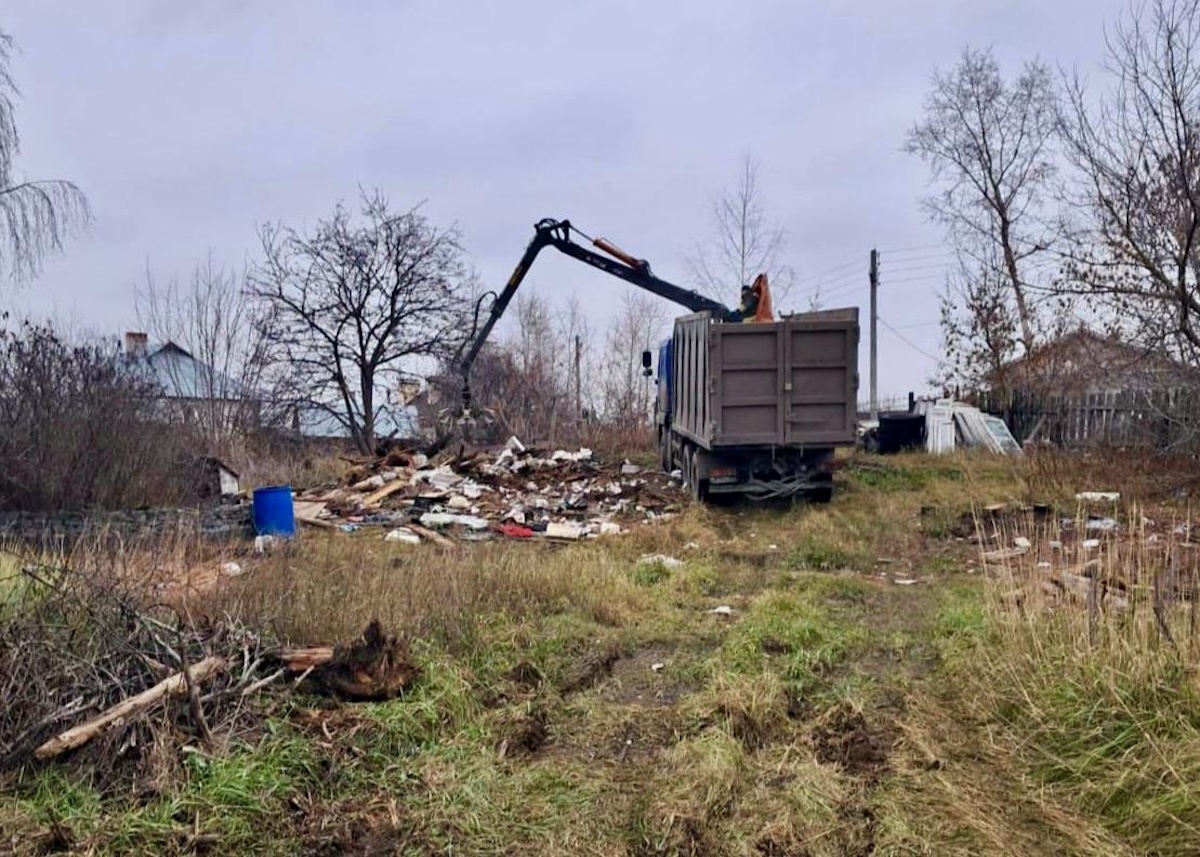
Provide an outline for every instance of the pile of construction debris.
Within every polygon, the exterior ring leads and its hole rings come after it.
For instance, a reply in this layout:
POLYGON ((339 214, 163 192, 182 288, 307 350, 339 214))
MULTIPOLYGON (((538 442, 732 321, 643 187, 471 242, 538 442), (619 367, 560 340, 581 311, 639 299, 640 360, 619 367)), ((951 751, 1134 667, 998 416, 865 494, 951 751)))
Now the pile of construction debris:
POLYGON ((367 526, 385 527, 387 540, 412 543, 424 541, 445 542, 448 535, 461 540, 479 540, 501 537, 575 540, 620 533, 632 526, 669 517, 679 510, 685 496, 678 481, 668 474, 647 470, 628 461, 610 466, 597 460, 590 449, 545 451, 531 450, 514 437, 499 451, 460 451, 431 459, 424 454, 396 451, 383 458, 354 468, 341 486, 304 493, 296 498, 296 517, 301 523, 351 532, 367 526))

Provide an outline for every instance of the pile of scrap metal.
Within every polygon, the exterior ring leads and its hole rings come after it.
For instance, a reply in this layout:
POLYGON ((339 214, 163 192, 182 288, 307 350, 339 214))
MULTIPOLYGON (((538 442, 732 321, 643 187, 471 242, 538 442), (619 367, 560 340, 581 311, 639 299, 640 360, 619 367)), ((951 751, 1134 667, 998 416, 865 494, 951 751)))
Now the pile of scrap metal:
POLYGON ((878 420, 860 424, 861 442, 866 450, 883 454, 893 454, 904 451, 921 450, 934 454, 947 454, 959 449, 981 450, 1000 455, 1022 455, 1022 447, 1001 418, 984 413, 977 408, 951 399, 914 400, 911 410, 880 413, 878 420))

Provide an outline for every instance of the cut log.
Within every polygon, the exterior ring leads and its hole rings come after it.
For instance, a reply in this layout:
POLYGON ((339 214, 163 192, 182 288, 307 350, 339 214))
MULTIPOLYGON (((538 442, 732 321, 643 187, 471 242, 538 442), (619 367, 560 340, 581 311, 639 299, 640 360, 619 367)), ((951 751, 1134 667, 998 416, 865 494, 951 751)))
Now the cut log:
POLYGON ((313 647, 309 648, 286 651, 281 655, 281 659, 286 669, 291 672, 301 673, 327 663, 332 660, 334 651, 332 647, 313 647))
MULTIPOLYGON (((100 734, 110 725, 145 712, 167 698, 184 694, 187 690, 187 677, 180 671, 150 688, 110 708, 96 718, 66 731, 44 743, 35 750, 35 757, 40 760, 53 758, 69 750, 82 746, 100 734)), ((198 685, 224 670, 227 664, 223 658, 212 656, 192 666, 188 672, 192 683, 198 685)))

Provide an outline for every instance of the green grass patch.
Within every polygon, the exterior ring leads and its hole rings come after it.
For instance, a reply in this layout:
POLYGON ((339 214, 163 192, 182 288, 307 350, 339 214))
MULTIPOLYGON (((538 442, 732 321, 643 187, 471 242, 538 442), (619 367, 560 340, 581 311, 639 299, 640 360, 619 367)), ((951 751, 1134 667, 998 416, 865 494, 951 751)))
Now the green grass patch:
POLYGON ((863 630, 856 625, 837 621, 814 598, 819 592, 790 591, 786 592, 771 591, 755 599, 740 622, 730 631, 721 648, 715 670, 751 674, 767 670, 775 671, 787 681, 809 686, 822 673, 841 661, 864 637, 863 630))
POLYGON ((784 563, 785 567, 795 570, 822 571, 831 571, 863 568, 868 561, 865 555, 852 549, 834 537, 813 533, 805 535, 786 555, 784 563))

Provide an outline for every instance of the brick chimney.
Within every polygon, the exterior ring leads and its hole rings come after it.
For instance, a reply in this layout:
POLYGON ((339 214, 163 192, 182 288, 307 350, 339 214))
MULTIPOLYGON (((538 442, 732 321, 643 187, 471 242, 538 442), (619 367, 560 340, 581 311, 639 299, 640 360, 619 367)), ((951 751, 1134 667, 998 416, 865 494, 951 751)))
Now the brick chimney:
POLYGON ((148 334, 144 332, 126 332, 125 337, 125 352, 127 356, 134 357, 145 357, 148 351, 148 334))

